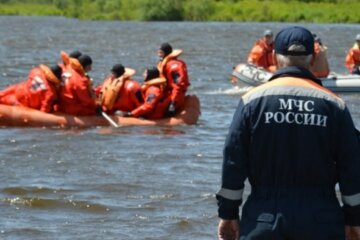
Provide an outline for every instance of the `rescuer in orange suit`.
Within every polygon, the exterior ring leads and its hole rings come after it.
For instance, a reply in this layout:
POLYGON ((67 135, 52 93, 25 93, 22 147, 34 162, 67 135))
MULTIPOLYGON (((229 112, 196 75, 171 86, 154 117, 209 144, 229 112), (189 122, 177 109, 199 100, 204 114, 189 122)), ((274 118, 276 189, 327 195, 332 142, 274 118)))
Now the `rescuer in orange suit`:
POLYGON ((144 83, 142 86, 142 92, 145 102, 137 108, 130 112, 124 115, 127 116, 138 117, 142 117, 148 119, 158 119, 165 118, 166 114, 167 108, 170 102, 170 98, 166 98, 165 92, 166 84, 166 78, 160 78, 160 74, 157 68, 155 67, 153 68, 146 69, 143 75, 144 77, 144 83))
POLYGON ((163 43, 158 50, 158 55, 161 59, 158 65, 159 72, 161 77, 165 77, 167 81, 166 91, 170 99, 170 103, 167 110, 167 116, 171 117, 184 106, 186 93, 188 86, 190 86, 189 80, 186 63, 178 58, 182 52, 182 50, 178 49, 173 50, 171 45, 168 43, 163 43))
POLYGON ((39 110, 47 113, 52 112, 56 110, 56 106, 58 99, 58 91, 60 84, 61 80, 62 69, 57 65, 50 68, 43 64, 41 64, 37 67, 32 69, 30 72, 27 80, 9 87, 6 89, 0 92, 0 103, 8 105, 19 106, 23 106, 39 110))
POLYGON ((60 111, 66 113, 74 115, 94 115, 96 112, 95 94, 92 88, 92 83, 90 79, 87 74, 91 69, 92 65, 92 60, 90 56, 82 54, 78 59, 70 58, 70 67, 63 73, 62 78, 62 84, 60 90, 60 111))
POLYGON ((314 47, 315 57, 313 63, 311 67, 311 70, 314 75, 319 78, 325 78, 329 75, 330 71, 329 65, 327 57, 327 48, 322 42, 320 38, 314 34, 313 33, 314 39, 314 47))
POLYGON ((355 39, 356 42, 355 43, 352 48, 349 49, 345 60, 345 64, 347 68, 351 74, 356 74, 360 75, 360 34, 358 34, 355 39))
POLYGON ((253 64, 259 67, 261 67, 270 72, 274 72, 276 71, 276 67, 274 61, 274 56, 273 49, 274 51, 273 38, 273 34, 271 30, 265 30, 264 33, 263 38, 257 40, 251 50, 248 57, 248 61, 246 61, 250 64, 253 64))
POLYGON ((96 91, 98 94, 101 104, 103 110, 109 113, 112 113, 116 111, 130 112, 141 105, 143 101, 140 84, 136 81, 130 78, 135 74, 135 70, 130 68, 126 68, 121 64, 116 64, 112 67, 110 76, 105 80, 103 84, 97 87, 96 91))

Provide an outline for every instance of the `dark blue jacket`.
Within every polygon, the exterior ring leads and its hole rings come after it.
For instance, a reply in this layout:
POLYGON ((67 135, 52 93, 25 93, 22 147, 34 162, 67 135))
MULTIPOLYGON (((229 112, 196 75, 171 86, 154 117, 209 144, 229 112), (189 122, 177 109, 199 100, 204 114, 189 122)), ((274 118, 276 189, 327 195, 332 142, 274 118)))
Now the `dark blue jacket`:
POLYGON ((350 225, 360 225, 360 143, 351 116, 343 100, 328 90, 320 86, 321 82, 305 69, 296 67, 289 67, 276 72, 270 81, 246 93, 241 99, 232 121, 223 152, 223 166, 221 190, 217 193, 219 216, 224 219, 237 219, 242 201, 245 179, 249 180, 252 193, 266 191, 273 196, 279 196, 285 192, 301 192, 305 194, 310 192, 335 193, 335 184, 339 183, 345 217, 345 224, 350 225))

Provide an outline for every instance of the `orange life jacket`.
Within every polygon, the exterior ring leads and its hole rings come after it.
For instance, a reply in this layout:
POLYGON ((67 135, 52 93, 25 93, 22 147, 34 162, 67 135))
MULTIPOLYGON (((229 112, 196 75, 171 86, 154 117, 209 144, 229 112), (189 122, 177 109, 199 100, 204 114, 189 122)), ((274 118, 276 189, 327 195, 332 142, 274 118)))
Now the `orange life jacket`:
POLYGON ((182 50, 180 49, 174 49, 174 50, 158 63, 157 67, 160 73, 160 77, 164 77, 166 78, 164 71, 165 71, 164 69, 167 64, 170 60, 176 59, 178 57, 182 54, 182 50))
MULTIPOLYGON (((99 86, 98 89, 101 89, 99 96, 101 102, 104 98, 108 102, 113 102, 112 107, 108 108, 102 104, 104 111, 111 113, 117 111, 117 110, 126 112, 130 112, 139 106, 143 103, 143 99, 141 91, 141 86, 137 81, 127 78, 122 83, 122 87, 116 86, 119 88, 114 91, 110 89, 112 88, 108 88, 108 91, 104 91, 104 94, 101 91, 107 87, 99 86), (109 95, 110 96, 103 96, 103 95, 109 95)), ((111 86, 108 82, 106 86, 111 86)))
POLYGON ((96 95, 99 99, 101 104, 105 111, 109 111, 113 110, 115 102, 118 98, 119 94, 121 90, 125 84, 125 82, 131 78, 136 72, 134 69, 129 68, 125 68, 125 72, 119 77, 114 79, 112 75, 105 79, 102 85, 98 86, 95 90, 96 95))
POLYGON ((105 80, 101 88, 100 93, 100 97, 101 105, 107 110, 112 110, 114 106, 115 102, 118 97, 120 91, 124 84, 127 79, 126 78, 118 77, 120 78, 113 79, 109 78, 105 80))
POLYGON ((70 58, 68 54, 64 51, 61 51, 60 54, 61 59, 63 63, 63 66, 66 67, 70 65, 70 58))
POLYGON ((156 86, 160 88, 161 90, 165 90, 167 83, 167 82, 166 78, 162 77, 160 77, 144 82, 144 83, 141 87, 143 95, 144 94, 145 94, 148 88, 152 86, 156 86))
POLYGON ((55 83, 55 86, 59 87, 61 83, 61 79, 57 78, 54 74, 49 67, 43 64, 40 64, 39 67, 44 73, 47 80, 53 83, 54 85, 55 83))

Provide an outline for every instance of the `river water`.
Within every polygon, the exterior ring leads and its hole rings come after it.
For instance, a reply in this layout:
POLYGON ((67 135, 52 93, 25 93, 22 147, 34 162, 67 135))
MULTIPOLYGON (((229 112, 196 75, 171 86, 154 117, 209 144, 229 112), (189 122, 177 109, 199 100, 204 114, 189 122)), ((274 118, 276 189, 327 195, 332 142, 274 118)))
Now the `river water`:
MULTIPOLYGON (((177 127, 128 127, 115 130, 109 127, 86 129, 4 128, 0 129, 0 142, 2 146, 0 153, 0 239, 201 239, 215 239, 218 220, 215 193, 219 189, 222 158, 222 146, 233 114, 241 94, 246 88, 233 88, 228 80, 233 66, 244 61, 251 46, 266 28, 271 28, 275 33, 285 26, 293 24, 265 23, 126 22, 110 21, 81 21, 73 19, 40 17, 1 17, 0 18, 0 60, 1 88, 24 79, 31 67, 42 63, 53 64, 59 61, 60 50, 71 51, 77 49, 90 55, 94 61, 91 75, 97 84, 101 82, 113 64, 120 63, 137 71, 135 79, 141 82, 143 69, 157 64, 156 50, 162 42, 170 42, 173 46, 184 50, 182 57, 187 63, 191 82, 190 93, 200 97, 202 114, 197 125, 177 127)), ((333 72, 345 73, 344 58, 355 37, 360 31, 360 25, 329 25, 301 24, 319 35, 329 48, 329 60, 333 72)), ((360 126, 359 94, 340 94, 346 101, 354 118, 356 125, 360 126)))

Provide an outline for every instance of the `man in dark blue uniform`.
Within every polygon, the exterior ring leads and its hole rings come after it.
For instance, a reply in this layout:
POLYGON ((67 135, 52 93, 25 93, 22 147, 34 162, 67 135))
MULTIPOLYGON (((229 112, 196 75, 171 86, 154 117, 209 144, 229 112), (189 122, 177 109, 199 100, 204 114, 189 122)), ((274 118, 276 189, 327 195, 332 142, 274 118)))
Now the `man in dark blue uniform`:
POLYGON ((279 32, 275 39, 275 51, 278 70, 269 82, 251 90, 242 97, 235 114, 225 143, 221 189, 217 194, 219 218, 218 235, 219 239, 263 240, 341 240, 360 239, 360 143, 351 116, 343 100, 327 89, 323 88, 320 81, 309 71, 314 54, 314 42, 312 34, 306 29, 301 27, 289 27, 279 32), (239 221, 239 208, 243 199, 244 183, 247 178, 251 187, 251 192, 242 209, 241 221, 239 221), (335 193, 335 186, 338 182, 342 200, 342 208, 335 193))

